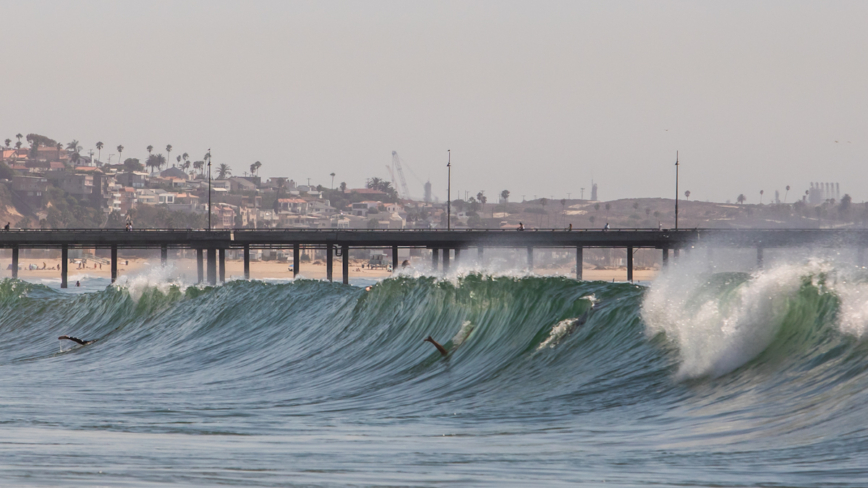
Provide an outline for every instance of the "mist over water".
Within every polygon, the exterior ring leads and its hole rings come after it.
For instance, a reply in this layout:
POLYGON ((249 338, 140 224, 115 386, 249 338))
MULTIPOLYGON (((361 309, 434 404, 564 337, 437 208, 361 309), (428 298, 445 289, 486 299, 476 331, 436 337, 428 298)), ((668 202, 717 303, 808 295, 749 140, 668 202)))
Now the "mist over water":
POLYGON ((185 284, 176 270, 157 268, 110 286, 106 280, 83 279, 83 288, 60 291, 55 283, 0 282, 0 369, 2 429, 0 484, 109 486, 206 485, 267 486, 324 485, 431 486, 441 484, 515 486, 561 484, 771 486, 865 485, 868 437, 865 431, 868 348, 863 341, 868 320, 868 275, 847 256, 794 253, 768 254, 764 269, 750 269, 735 257, 717 254, 713 263, 698 249, 674 262, 651 284, 587 282, 478 265, 469 260, 446 277, 432 278, 423 267, 403 270, 395 278, 351 286, 310 280, 231 282, 213 288, 185 284), (88 346, 57 343, 62 334, 98 341, 88 346), (422 339, 431 335, 451 351, 446 359, 422 339))

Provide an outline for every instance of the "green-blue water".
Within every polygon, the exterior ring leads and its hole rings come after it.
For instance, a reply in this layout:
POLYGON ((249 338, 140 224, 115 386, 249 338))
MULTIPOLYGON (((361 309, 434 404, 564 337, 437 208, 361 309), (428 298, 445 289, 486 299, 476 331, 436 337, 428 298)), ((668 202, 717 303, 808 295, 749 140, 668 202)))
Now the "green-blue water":
POLYGON ((107 287, 105 282, 90 279, 87 290, 68 291, 7 279, 0 289, 0 485, 77 486, 291 486, 586 485, 643 486, 852 486, 868 484, 868 346, 860 340, 861 285, 832 280, 826 271, 770 270, 767 275, 719 274, 690 282, 661 280, 648 287, 622 283, 577 282, 563 278, 469 276, 445 281, 422 277, 384 280, 367 293, 363 288, 310 281, 288 283, 232 282, 214 289, 157 285, 107 287), (430 334, 452 351, 446 359, 422 339, 430 334), (65 334, 99 341, 83 347, 56 338, 65 334))

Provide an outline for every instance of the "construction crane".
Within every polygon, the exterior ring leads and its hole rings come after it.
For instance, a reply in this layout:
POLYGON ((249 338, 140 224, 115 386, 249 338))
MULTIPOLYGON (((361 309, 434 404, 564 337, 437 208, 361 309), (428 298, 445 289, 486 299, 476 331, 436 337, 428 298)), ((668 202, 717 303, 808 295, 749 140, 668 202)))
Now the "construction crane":
MULTIPOLYGON (((400 179, 400 183, 401 185, 400 190, 403 195, 403 199, 412 199, 404 175, 402 167, 401 160, 396 151, 392 150, 392 168, 397 174, 400 179)), ((394 172, 392 175, 393 183, 396 187, 396 191, 398 189, 395 183, 395 177, 394 172)))

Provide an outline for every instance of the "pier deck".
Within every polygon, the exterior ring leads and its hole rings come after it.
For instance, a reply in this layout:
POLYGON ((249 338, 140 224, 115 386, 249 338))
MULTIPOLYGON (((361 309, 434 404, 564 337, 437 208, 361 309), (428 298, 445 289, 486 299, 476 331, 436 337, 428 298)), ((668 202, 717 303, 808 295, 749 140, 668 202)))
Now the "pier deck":
MULTIPOLYGON (((674 229, 548 230, 310 230, 305 229, 231 230, 152 229, 128 231, 117 229, 60 229, 56 230, 22 230, 0 231, 0 248, 11 248, 13 276, 17 278, 18 250, 24 248, 60 248, 62 252, 61 287, 67 287, 68 248, 111 248, 112 280, 117 279, 117 249, 161 248, 162 262, 166 262, 168 248, 197 249, 199 280, 203 280, 203 258, 207 254, 209 283, 215 284, 217 279, 217 258, 219 254, 221 282, 225 273, 225 249, 244 249, 245 277, 249 278, 249 249, 278 248, 292 248, 294 252, 294 274, 299 270, 299 249, 304 248, 326 248, 328 277, 331 281, 334 249, 339 248, 345 255, 352 248, 392 248, 393 268, 397 268, 397 248, 424 248, 433 250, 433 262, 435 269, 440 265, 439 253, 443 255, 442 268, 448 269, 450 252, 475 247, 480 254, 485 247, 524 248, 528 249, 528 265, 532 268, 534 248, 576 248, 577 279, 581 279, 582 249, 587 248, 628 248, 628 280, 632 280, 632 250, 640 248, 662 249, 664 265, 668 261, 669 251, 695 246, 712 247, 757 248, 757 262, 761 265, 764 248, 808 246, 837 247, 852 247, 859 250, 860 260, 868 240, 868 230, 776 229, 725 230, 721 229, 674 229)), ((347 282, 348 270, 345 258, 343 278, 347 282)))

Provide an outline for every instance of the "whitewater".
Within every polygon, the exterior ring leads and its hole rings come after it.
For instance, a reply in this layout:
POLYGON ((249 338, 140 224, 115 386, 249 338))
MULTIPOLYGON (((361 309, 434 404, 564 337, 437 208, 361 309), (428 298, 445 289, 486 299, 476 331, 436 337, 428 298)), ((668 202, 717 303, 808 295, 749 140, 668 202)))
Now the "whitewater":
POLYGON ((33 486, 489 486, 608 485, 627 486, 865 486, 868 473, 868 272, 845 261, 823 256, 802 256, 748 272, 707 268, 700 259, 681 258, 650 284, 580 282, 567 278, 466 269, 444 278, 411 272, 364 287, 301 279, 287 282, 232 281, 217 287, 187 285, 161 270, 111 283, 86 278, 81 289, 60 290, 57 283, 3 280, 0 289, 0 486, 33 486), (423 339, 430 334, 451 351, 445 359, 423 339), (66 334, 98 342, 84 347, 56 339, 66 334))

